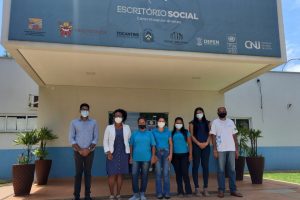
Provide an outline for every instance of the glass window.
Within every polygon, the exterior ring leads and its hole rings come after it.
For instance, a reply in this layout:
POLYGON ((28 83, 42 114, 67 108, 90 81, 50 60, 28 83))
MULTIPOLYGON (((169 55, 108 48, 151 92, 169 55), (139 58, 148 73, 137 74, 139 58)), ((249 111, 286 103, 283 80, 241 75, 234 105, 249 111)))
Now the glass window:
POLYGON ((0 116, 0 131, 5 131, 6 117, 7 116, 0 116))
POLYGON ((17 116, 10 116, 8 117, 7 118, 7 124, 6 122, 7 129, 6 129, 9 133, 10 131, 14 132, 17 131, 17 116))
POLYGON ((37 128, 37 117, 35 116, 28 116, 27 129, 28 130, 32 130, 37 128))
POLYGON ((18 116, 17 119, 17 130, 20 131, 26 130, 26 125, 27 121, 26 116, 18 116))
POLYGON ((236 119, 236 125, 237 127, 241 127, 245 128, 250 129, 250 120, 248 119, 236 119))
POLYGON ((6 116, 2 115, 1 117, 0 115, 0 132, 14 132, 27 131, 32 130, 37 128, 37 116, 28 116, 24 115, 16 116, 6 116))

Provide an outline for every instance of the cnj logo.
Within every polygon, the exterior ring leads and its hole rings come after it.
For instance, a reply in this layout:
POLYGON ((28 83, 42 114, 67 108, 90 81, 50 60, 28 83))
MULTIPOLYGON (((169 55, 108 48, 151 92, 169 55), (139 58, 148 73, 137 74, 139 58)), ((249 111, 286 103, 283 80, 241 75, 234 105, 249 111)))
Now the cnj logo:
POLYGON ((249 41, 245 41, 245 47, 248 49, 257 49, 257 50, 261 49, 261 45, 260 41, 253 41, 247 40, 249 41))
POLYGON ((144 42, 148 42, 149 43, 154 41, 154 37, 153 33, 151 29, 145 29, 143 34, 143 38, 144 42))

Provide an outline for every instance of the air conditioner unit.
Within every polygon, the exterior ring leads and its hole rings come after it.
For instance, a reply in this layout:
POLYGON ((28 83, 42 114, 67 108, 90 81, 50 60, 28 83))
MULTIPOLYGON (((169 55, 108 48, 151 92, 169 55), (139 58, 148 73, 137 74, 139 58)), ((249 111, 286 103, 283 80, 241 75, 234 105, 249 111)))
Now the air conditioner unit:
POLYGON ((38 108, 39 100, 39 96, 35 95, 29 94, 29 103, 28 104, 29 108, 38 108))

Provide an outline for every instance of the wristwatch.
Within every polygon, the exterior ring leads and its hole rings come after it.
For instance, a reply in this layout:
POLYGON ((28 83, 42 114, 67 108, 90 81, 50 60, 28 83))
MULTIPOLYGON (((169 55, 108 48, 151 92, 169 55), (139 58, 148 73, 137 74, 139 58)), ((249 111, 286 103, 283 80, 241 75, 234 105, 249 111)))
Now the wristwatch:
POLYGON ((95 150, 95 146, 94 148, 91 148, 91 146, 87 148, 91 151, 91 152, 95 150))

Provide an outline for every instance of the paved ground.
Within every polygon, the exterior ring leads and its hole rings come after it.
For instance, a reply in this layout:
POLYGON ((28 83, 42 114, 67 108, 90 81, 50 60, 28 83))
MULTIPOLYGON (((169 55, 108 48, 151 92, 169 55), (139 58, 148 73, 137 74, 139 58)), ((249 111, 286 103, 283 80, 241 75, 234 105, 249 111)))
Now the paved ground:
MULTIPOLYGON (((272 181, 265 180, 262 185, 252 185, 249 177, 245 177, 245 180, 237 182, 238 189, 244 196, 242 199, 261 200, 259 199, 268 200, 300 200, 300 185, 291 184, 272 181)), ((0 187, 0 200, 24 200, 22 199, 31 200, 70 200, 72 197, 73 187, 72 183, 72 179, 52 179, 47 186, 41 186, 33 185, 31 195, 26 197, 13 197, 13 189, 11 184, 4 186, 0 187)), ((92 193, 93 197, 97 200, 107 199, 109 192, 106 180, 105 178, 94 178, 93 182, 92 193)), ((173 195, 172 199, 188 199, 192 200, 197 199, 206 199, 211 200, 218 199, 216 190, 217 184, 215 177, 211 177, 209 183, 209 190, 212 196, 208 197, 202 197, 178 198, 173 195)), ((124 199, 128 199, 128 198, 131 193, 131 180, 125 180, 122 192, 124 199)), ((147 194, 148 199, 156 199, 154 195, 155 187, 154 180, 152 177, 149 181, 147 194)), ((171 190, 175 195, 176 189, 176 184, 173 176, 171 179, 171 190)), ((240 199, 236 197, 232 197, 227 193, 224 199, 240 199)))

